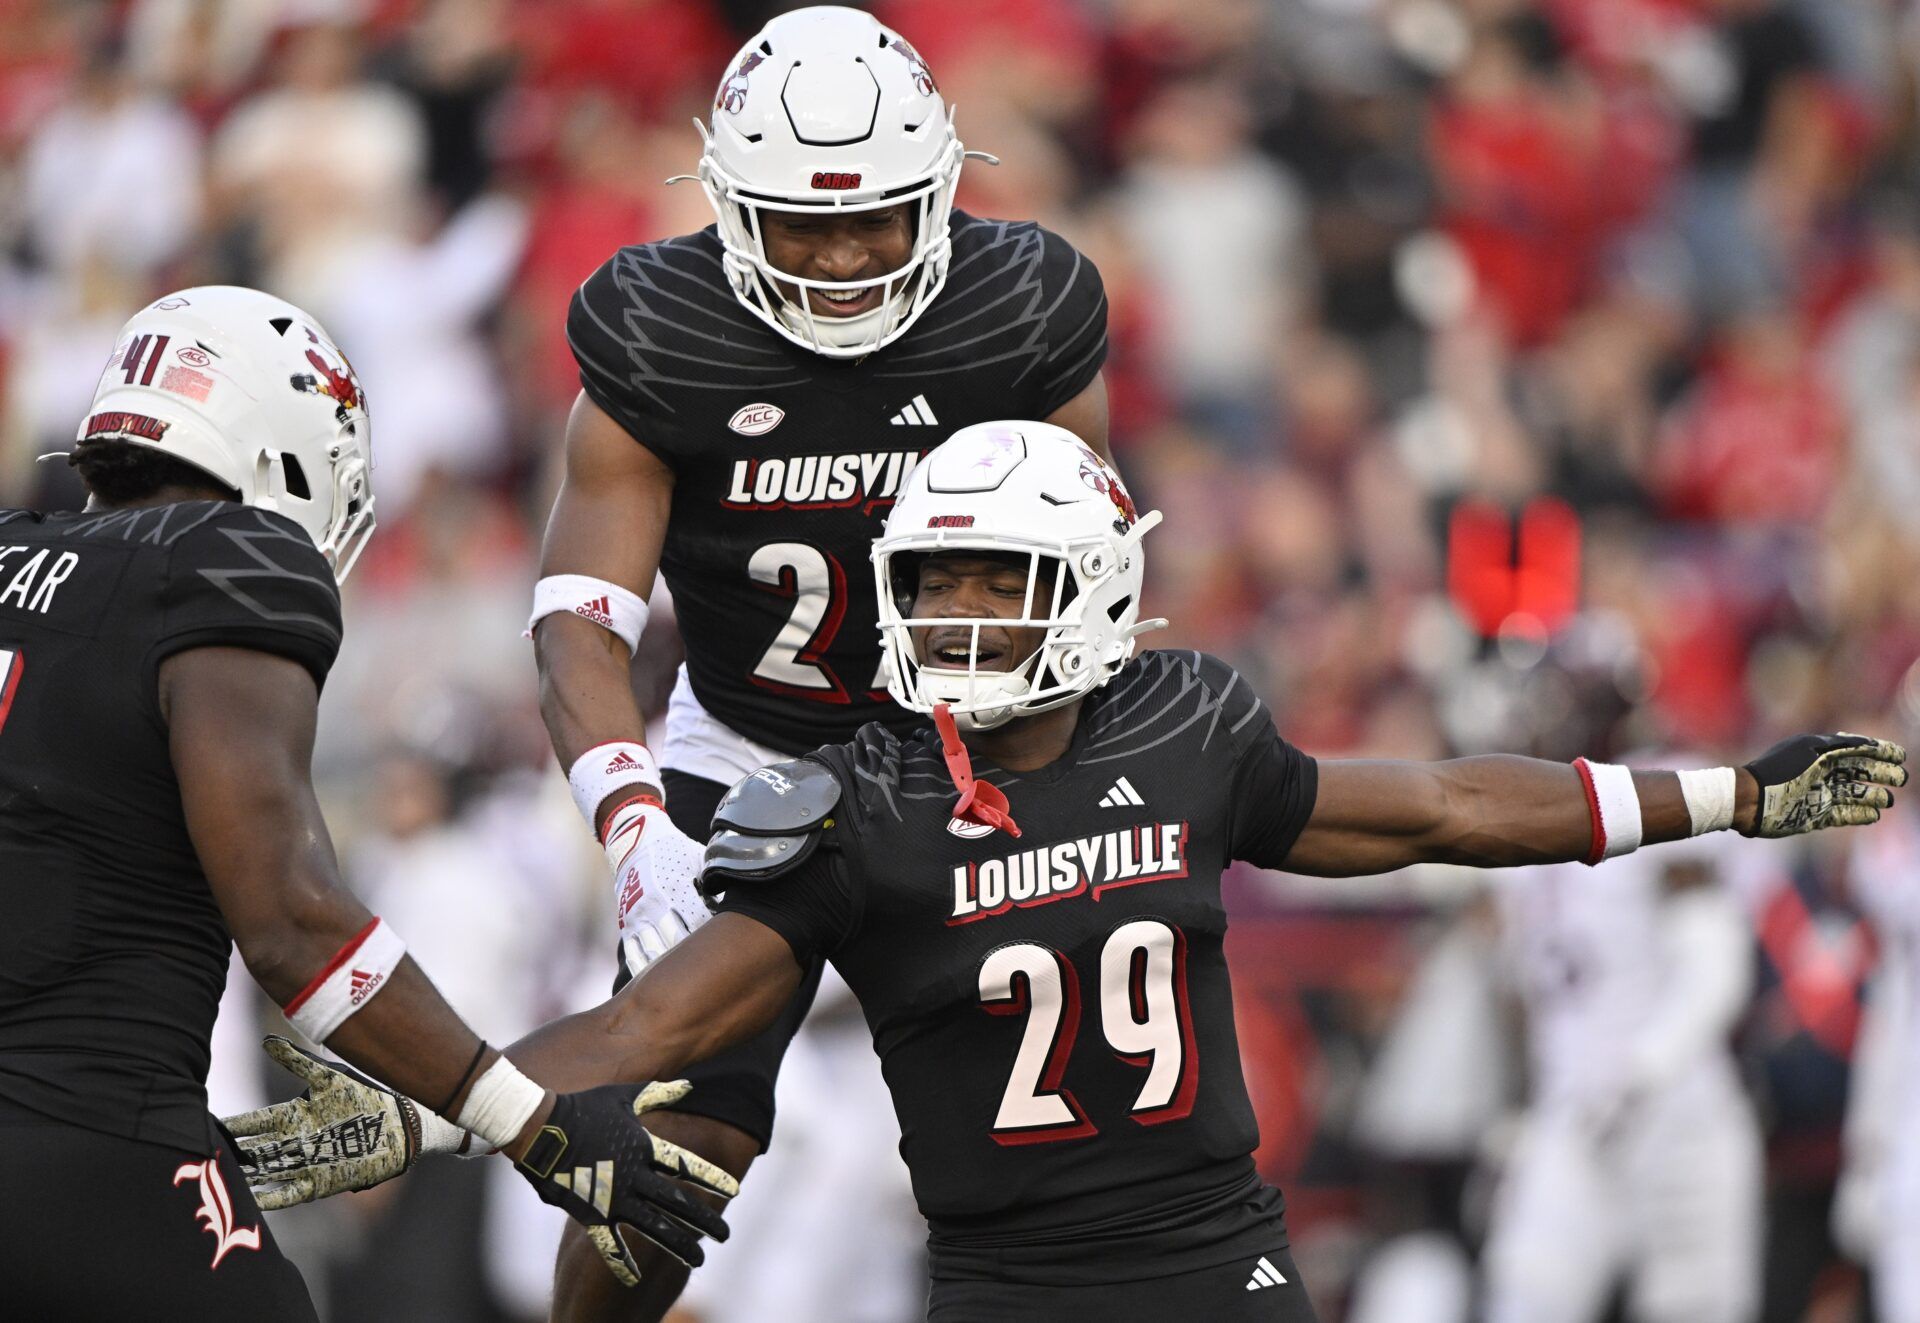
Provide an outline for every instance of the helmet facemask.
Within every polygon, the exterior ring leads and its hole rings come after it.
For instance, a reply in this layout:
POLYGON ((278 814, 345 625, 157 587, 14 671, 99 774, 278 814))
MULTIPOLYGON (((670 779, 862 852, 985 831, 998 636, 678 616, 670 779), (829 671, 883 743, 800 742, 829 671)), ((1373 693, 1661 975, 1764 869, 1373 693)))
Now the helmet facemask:
POLYGON ((1034 539, 1019 547, 1006 537, 983 539, 953 538, 945 529, 876 555, 882 641, 887 663, 889 692, 901 705, 923 713, 945 704, 961 730, 984 730, 1074 702, 1105 681, 1130 654, 1133 635, 1165 622, 1134 625, 1134 590, 1119 570, 1141 535, 1158 521, 1156 512, 1126 531, 1118 550, 1108 541, 1074 542, 1034 539), (920 566, 935 551, 976 552, 983 556, 1021 555, 1026 560, 1026 590, 1017 617, 912 616, 920 566), (988 630, 1043 629, 1039 645, 1028 656, 1011 659, 1004 668, 981 666, 981 635, 988 630), (920 643, 936 630, 967 629, 964 657, 948 663, 920 662, 920 643))
POLYGON ((906 332, 944 287, 951 255, 949 220, 965 151, 949 129, 943 149, 927 177, 881 191, 840 193, 827 198, 798 198, 760 193, 727 172, 714 153, 712 136, 698 124, 706 147, 697 176, 718 219, 727 278, 740 302, 774 330, 804 348, 827 357, 858 358, 887 345, 906 332), (892 272, 860 280, 839 282, 812 279, 779 270, 768 258, 761 217, 769 210, 809 216, 854 214, 902 205, 911 207, 912 248, 905 263, 892 272), (880 305, 844 319, 815 312, 807 293, 858 293, 879 287, 880 305))

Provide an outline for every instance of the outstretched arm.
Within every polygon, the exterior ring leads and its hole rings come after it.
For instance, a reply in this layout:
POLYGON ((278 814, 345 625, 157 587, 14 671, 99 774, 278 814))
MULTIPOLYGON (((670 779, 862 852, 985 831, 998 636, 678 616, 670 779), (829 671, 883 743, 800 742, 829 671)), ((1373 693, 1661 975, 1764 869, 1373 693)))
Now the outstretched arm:
MULTIPOLYGON (((1572 765, 1516 756, 1490 755, 1437 762, 1370 761, 1322 761, 1319 765, 1319 788, 1313 812, 1287 859, 1288 870, 1316 876, 1368 875, 1427 861, 1490 867, 1586 859, 1592 840, 1592 815, 1582 779, 1572 765)), ((1676 772, 1633 772, 1641 805, 1644 843, 1681 839, 1691 833, 1691 822, 1676 772)), ((1735 822, 1750 821, 1756 799, 1754 778, 1743 770, 1737 774, 1735 822)))
POLYGON ((764 924, 740 914, 722 912, 651 966, 617 995, 595 1008, 548 1023, 506 1049, 509 1057, 527 1073, 552 1089, 578 1088, 613 1080, 634 1082, 673 1078, 687 1067, 752 1037, 773 1022, 798 989, 803 970, 786 940, 764 924))
MULTIPOLYGON (((302 665, 277 656, 241 648, 211 647, 179 652, 161 664, 158 688, 190 835, 210 886, 250 972, 277 1004, 289 1006, 373 918, 345 887, 308 777, 318 697, 314 682, 302 665)), ((328 1042, 348 1060, 451 1116, 486 1063, 475 1059, 482 1041, 450 1008, 410 957, 390 970, 366 969, 378 982, 361 981, 362 1007, 333 1030, 328 1042)))
MULTIPOLYGON (((1604 836, 1598 826, 1607 792, 1571 765, 1515 756, 1495 755, 1426 763, 1390 761, 1326 761, 1319 764, 1315 806, 1284 864, 1291 871, 1320 876, 1371 875, 1426 861, 1488 867, 1594 859, 1604 836)), ((1707 827, 1697 826, 1680 773, 1607 769, 1616 793, 1637 799, 1640 844, 1679 840, 1700 830, 1731 826, 1747 835, 1783 836, 1826 827, 1870 823, 1892 802, 1889 787, 1905 784, 1904 750, 1863 736, 1805 736, 1785 741, 1741 769, 1732 769, 1730 816, 1707 827)))

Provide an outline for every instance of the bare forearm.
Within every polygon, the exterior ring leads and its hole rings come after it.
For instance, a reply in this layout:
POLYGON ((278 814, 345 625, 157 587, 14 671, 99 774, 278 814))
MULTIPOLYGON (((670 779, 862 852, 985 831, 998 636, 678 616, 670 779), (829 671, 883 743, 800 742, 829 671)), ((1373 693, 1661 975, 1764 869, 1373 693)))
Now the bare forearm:
POLYGON ((644 741, 647 722, 631 687, 631 656, 623 641, 612 633, 577 617, 558 614, 546 617, 535 630, 536 655, 539 669, 541 709, 555 752, 564 769, 589 749, 612 740, 644 741))
MULTIPOLYGON (((1493 867, 1586 860, 1593 845, 1593 815, 1581 777, 1570 764, 1506 755, 1491 755, 1431 763, 1332 761, 1320 764, 1320 789, 1313 815, 1287 863, 1299 872, 1328 876, 1383 872, 1425 861, 1493 867)), ((1650 844, 1684 838, 1692 832, 1691 818, 1675 772, 1633 772, 1640 805, 1643 843, 1650 844)), ((1743 771, 1737 779, 1735 823, 1750 822, 1757 794, 1751 776, 1743 771)))
MULTIPOLYGON (((662 463, 581 394, 568 424, 567 473, 550 516, 541 556, 541 577, 584 576, 632 598, 646 598, 654 581, 673 496, 673 475, 662 463)), ((632 689, 632 655, 645 613, 624 638, 620 632, 566 610, 545 615, 534 628, 542 713, 562 769, 570 769, 585 751, 612 741, 644 742, 646 723, 632 689)), ((609 790, 596 807, 595 826, 600 826, 615 803, 609 790)))
MULTIPOLYGON (((441 995, 410 956, 366 991, 363 1003, 327 1039, 327 1048, 363 1071, 436 1109, 455 1105, 481 1042, 441 995)), ((337 881, 312 876, 284 891, 286 899, 267 922, 253 924, 238 943, 250 974, 277 1004, 286 1007, 325 975, 335 960, 373 920, 366 908, 337 881)))
POLYGON ((801 970, 784 940, 762 925, 739 915, 722 913, 664 956, 613 998, 592 1009, 548 1023, 506 1048, 506 1055, 531 1078, 560 1091, 613 1082, 638 1083, 667 1078, 753 1036, 773 1022, 799 985, 801 970))

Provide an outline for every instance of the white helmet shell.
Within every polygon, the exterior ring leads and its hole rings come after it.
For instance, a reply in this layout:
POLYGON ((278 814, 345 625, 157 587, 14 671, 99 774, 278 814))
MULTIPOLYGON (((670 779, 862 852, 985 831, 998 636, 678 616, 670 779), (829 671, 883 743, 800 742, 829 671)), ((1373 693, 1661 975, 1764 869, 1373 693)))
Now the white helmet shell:
POLYGON ((157 449, 201 470, 238 492, 243 503, 283 513, 304 528, 343 581, 374 527, 369 420, 364 396, 349 362, 315 319, 282 299, 246 287, 208 286, 182 290, 151 303, 123 326, 76 440, 113 439, 157 449))
POLYGON ((1027 421, 1001 421, 973 425, 955 433, 915 468, 872 552, 878 589, 880 626, 892 697, 907 708, 925 713, 945 704, 962 729, 988 729, 1010 719, 1064 705, 1106 683, 1132 656, 1137 636, 1167 622, 1138 620, 1144 567, 1141 539, 1161 519, 1157 510, 1141 517, 1117 472, 1082 440, 1059 426, 1027 421), (1027 598, 1018 618, 912 618, 919 560, 927 554, 958 549, 1029 556, 1027 598), (1047 631, 1037 652, 1003 670, 981 670, 977 664, 980 628, 1037 627, 1047 631), (921 664, 914 631, 957 624, 974 627, 971 654, 964 669, 921 664))
POLYGON ((859 358, 895 340, 913 324, 945 284, 950 257, 949 220, 964 153, 933 75, 909 43, 865 12, 840 6, 813 6, 775 17, 734 57, 716 92, 711 128, 700 126, 705 146, 697 174, 717 217, 727 279, 743 305, 782 336, 814 352, 834 358, 859 358), (901 205, 915 209, 913 249, 905 266, 883 276, 844 283, 806 279, 777 271, 768 260, 759 217, 764 210, 813 214, 867 211, 901 205), (877 287, 882 294, 878 307, 846 318, 817 315, 807 292, 856 293, 877 287))

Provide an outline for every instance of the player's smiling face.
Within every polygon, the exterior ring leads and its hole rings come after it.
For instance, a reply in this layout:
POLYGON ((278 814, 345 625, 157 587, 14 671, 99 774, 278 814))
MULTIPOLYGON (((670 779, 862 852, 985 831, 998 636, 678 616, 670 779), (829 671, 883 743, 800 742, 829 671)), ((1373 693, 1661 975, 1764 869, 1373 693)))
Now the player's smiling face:
MULTIPOLYGON (((921 565, 911 616, 916 619, 1021 619, 1025 613, 1030 558, 1023 554, 959 551, 931 554, 921 565)), ((1009 671, 1029 659, 1043 644, 1047 630, 1034 626, 982 626, 979 631, 977 668, 981 671, 1009 671)), ((973 626, 956 624, 915 630, 916 660, 924 667, 966 671, 973 646, 973 626)), ((1043 560, 1033 609, 1036 614, 1048 611, 1053 581, 1053 562, 1043 560)))
MULTIPOLYGON (((878 279, 906 267, 913 254, 913 236, 909 205, 897 206, 851 213, 819 214, 761 210, 759 219, 767 260, 776 270, 810 280, 839 283, 878 279)), ((839 318, 855 316, 879 307, 886 290, 881 284, 846 297, 811 289, 806 291, 807 305, 816 316, 839 318)), ((799 287, 780 283, 780 293, 790 301, 799 301, 799 287)))

